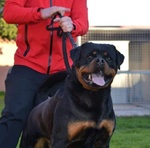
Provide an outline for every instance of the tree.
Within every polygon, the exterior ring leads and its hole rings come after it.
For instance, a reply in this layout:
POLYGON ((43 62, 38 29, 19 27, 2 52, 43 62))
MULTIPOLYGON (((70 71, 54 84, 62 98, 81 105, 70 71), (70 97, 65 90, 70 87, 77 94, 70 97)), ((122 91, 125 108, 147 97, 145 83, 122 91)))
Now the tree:
POLYGON ((0 37, 3 38, 7 38, 9 40, 17 38, 16 37, 17 32, 17 28, 16 25, 12 24, 7 24, 4 20, 2 16, 3 11, 4 3, 5 0, 1 0, 0 5, 0 37))

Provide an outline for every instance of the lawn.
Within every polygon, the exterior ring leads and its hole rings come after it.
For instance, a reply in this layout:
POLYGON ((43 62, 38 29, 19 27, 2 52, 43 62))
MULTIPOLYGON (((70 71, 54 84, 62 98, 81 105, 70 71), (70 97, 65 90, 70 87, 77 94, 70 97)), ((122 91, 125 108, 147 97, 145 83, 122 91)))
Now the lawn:
POLYGON ((149 116, 145 116, 143 117, 118 117, 117 120, 117 126, 111 141, 111 145, 110 148, 150 148, 150 141, 149 143, 150 137, 150 118, 149 116))
MULTIPOLYGON (((137 117, 117 117, 117 124, 116 129, 112 138, 110 148, 150 148, 150 117, 148 116, 139 117, 135 116, 137 117)), ((0 113, 3 107, 3 103, 4 93, 2 92, 0 92, 0 113)))
POLYGON ((2 109, 4 105, 3 97, 4 99, 4 92, 0 92, 0 114, 2 109))

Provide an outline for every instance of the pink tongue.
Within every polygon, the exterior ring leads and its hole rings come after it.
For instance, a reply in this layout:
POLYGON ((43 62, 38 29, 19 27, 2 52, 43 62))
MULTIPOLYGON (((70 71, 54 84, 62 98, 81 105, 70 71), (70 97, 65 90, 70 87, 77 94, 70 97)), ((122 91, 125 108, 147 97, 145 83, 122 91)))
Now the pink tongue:
POLYGON ((105 84, 104 77, 100 75, 92 74, 92 81, 96 84, 100 86, 104 86, 105 84))

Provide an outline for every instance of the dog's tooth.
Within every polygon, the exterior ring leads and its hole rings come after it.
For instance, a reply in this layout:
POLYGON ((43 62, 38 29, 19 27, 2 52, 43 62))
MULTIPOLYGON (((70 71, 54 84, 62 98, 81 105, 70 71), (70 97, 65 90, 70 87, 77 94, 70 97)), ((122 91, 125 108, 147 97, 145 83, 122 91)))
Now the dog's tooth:
POLYGON ((90 73, 88 77, 90 81, 92 78, 91 74, 90 73))

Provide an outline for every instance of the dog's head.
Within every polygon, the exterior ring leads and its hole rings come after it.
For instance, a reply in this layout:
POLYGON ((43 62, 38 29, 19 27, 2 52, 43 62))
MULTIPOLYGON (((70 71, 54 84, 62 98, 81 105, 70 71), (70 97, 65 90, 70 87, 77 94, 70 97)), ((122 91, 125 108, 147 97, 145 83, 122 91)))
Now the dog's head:
POLYGON ((112 82, 116 74, 118 69, 120 69, 120 65, 122 64, 124 60, 124 56, 117 50, 116 50, 115 46, 107 44, 106 44, 85 43, 80 46, 72 50, 70 54, 73 61, 73 69, 75 69, 77 78, 84 88, 89 90, 96 91, 102 88, 108 87, 112 82))

